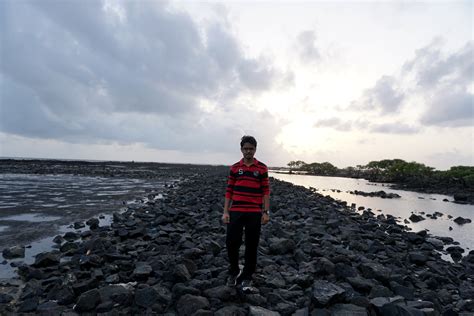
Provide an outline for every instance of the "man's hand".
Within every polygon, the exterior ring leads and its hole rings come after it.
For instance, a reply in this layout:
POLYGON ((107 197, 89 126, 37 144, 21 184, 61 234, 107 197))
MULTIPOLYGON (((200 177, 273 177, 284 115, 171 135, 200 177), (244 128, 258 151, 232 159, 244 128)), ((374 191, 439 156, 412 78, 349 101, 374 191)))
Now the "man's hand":
POLYGON ((266 224, 269 222, 270 218, 268 213, 263 213, 262 216, 261 220, 261 224, 265 225, 266 224))
POLYGON ((228 224, 230 221, 230 217, 229 213, 224 211, 223 215, 222 216, 222 220, 224 224, 228 224))

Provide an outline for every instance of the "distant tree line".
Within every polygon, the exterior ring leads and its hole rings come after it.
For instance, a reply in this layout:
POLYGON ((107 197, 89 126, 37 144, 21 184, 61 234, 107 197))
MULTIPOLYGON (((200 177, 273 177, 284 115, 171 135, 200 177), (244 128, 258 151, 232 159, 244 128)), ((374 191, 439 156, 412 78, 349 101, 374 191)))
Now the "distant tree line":
POLYGON ((291 161, 287 164, 290 169, 290 173, 297 171, 301 171, 311 175, 348 177, 357 178, 363 178, 375 182, 387 182, 401 184, 409 188, 418 188, 420 189, 432 187, 451 187, 461 189, 474 189, 474 167, 470 166, 454 166, 445 171, 440 171, 433 168, 417 162, 407 162, 401 159, 385 159, 378 161, 372 161, 365 165, 359 165, 340 169, 328 162, 320 162, 307 163, 301 160, 295 161, 291 161))

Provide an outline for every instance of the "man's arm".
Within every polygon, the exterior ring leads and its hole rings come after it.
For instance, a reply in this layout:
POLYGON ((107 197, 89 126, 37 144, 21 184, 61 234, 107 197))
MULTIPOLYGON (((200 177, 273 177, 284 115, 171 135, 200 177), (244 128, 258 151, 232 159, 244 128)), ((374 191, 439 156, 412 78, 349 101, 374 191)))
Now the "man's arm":
POLYGON ((263 207, 262 224, 265 224, 269 222, 270 216, 269 211, 270 213, 270 190, 268 174, 268 170, 267 168, 262 176, 261 184, 263 192, 263 207))
POLYGON ((226 197, 225 200, 224 207, 224 211, 222 217, 222 219, 223 223, 228 224, 230 221, 230 217, 228 209, 229 209, 231 199, 230 201, 230 199, 226 197))
POLYGON ((222 217, 222 221, 226 224, 230 223, 229 208, 230 206, 233 193, 233 189, 235 184, 235 178, 231 168, 228 179, 226 192, 225 196, 224 211, 222 217))
POLYGON ((269 213, 270 207, 270 196, 268 195, 264 195, 263 198, 263 204, 264 206, 263 211, 268 211, 269 213))

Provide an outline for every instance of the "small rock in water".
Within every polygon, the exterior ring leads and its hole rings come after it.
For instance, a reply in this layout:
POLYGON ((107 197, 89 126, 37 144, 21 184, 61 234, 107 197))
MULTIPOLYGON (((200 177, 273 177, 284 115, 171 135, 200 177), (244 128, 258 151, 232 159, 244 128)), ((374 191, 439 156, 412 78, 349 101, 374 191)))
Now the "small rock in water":
POLYGON ((426 219, 424 217, 420 215, 412 214, 409 218, 412 222, 416 222, 414 223, 421 221, 426 219))
POLYGON ((95 229, 99 227, 99 219, 95 218, 92 218, 87 221, 86 220, 86 224, 91 228, 89 229, 95 229))
POLYGON ((23 258, 25 255, 25 247, 19 246, 13 246, 15 247, 5 248, 2 252, 2 254, 5 259, 23 258))
POLYGON ((471 223, 471 219, 460 217, 456 217, 458 218, 454 219, 454 222, 458 224, 459 225, 463 225, 469 223, 471 223))
POLYGON ((74 224, 74 228, 76 229, 80 229, 85 227, 85 224, 82 222, 75 222, 74 224))
POLYGON ((54 236, 53 242, 57 244, 60 244, 64 242, 64 238, 62 236, 58 235, 55 238, 54 236))

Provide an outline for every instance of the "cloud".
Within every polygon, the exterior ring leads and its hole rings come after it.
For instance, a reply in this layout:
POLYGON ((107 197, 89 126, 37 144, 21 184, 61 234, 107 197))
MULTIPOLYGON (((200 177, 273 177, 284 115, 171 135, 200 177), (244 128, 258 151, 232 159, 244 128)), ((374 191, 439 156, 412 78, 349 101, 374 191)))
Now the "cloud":
POLYGON ((366 90, 365 91, 360 99, 352 103, 352 106, 357 109, 372 110, 376 110, 383 114, 391 114, 399 110, 405 98, 405 94, 397 87, 397 79, 391 76, 384 75, 375 83, 374 87, 366 90))
MULTIPOLYGON (((141 142, 148 146, 163 149, 200 150, 203 146, 222 151, 229 138, 240 138, 243 129, 261 124, 253 119, 237 124, 235 119, 244 109, 232 109, 236 99, 244 94, 257 95, 270 89, 275 84, 288 79, 289 73, 280 71, 273 66, 271 61, 261 57, 247 58, 241 49, 238 41, 226 23, 214 20, 203 26, 195 23, 189 15, 169 8, 166 2, 146 2, 66 1, 47 1, 2 1, 0 7, 3 13, 2 30, 2 60, 0 74, 2 89, 0 131, 26 137, 56 139, 69 142, 90 143, 119 141, 125 143, 141 142), (217 109, 212 113, 205 112, 199 106, 203 101, 214 104, 217 109)), ((275 135, 276 119, 266 114, 265 128, 275 135)))
POLYGON ((415 58, 404 65, 404 71, 414 77, 417 84, 417 88, 416 92, 424 97, 426 104, 426 111, 421 115, 420 119, 421 123, 428 125, 434 125, 448 127, 455 127, 472 126, 474 123, 474 100, 472 91, 468 91, 472 88, 473 83, 474 65, 474 46, 473 41, 468 42, 458 51, 445 56, 439 47, 439 40, 417 51, 415 58))
POLYGON ((472 83, 474 70, 473 48, 474 46, 473 41, 467 42, 460 50, 445 57, 441 49, 442 43, 442 39, 438 38, 428 45, 416 51, 414 59, 407 61, 402 68, 406 75, 413 75, 418 86, 422 89, 429 89, 438 88, 444 86, 464 86, 472 83))
POLYGON ((413 134, 418 132, 420 130, 417 127, 401 123, 397 122, 399 123, 395 123, 377 124, 371 125, 369 130, 372 132, 388 134, 413 134))
POLYGON ((325 128, 323 127, 331 128, 338 131, 344 132, 348 132, 356 130, 372 132, 386 134, 413 134, 418 132, 419 128, 417 127, 398 122, 391 123, 387 123, 375 124, 363 119, 343 120, 337 117, 328 118, 319 120, 314 124, 314 127, 319 128, 325 128))
POLYGON ((297 37, 297 48, 300 58, 305 62, 311 62, 319 60, 321 56, 320 52, 316 45, 316 35, 315 31, 309 30, 300 33, 297 37))
POLYGON ((318 120, 314 125, 314 127, 318 128, 319 127, 326 127, 341 131, 349 131, 353 129, 353 126, 354 122, 350 121, 344 121, 339 118, 335 117, 331 117, 333 118, 329 118, 318 120))
POLYGON ((436 125, 450 127, 464 127, 462 126, 470 127, 474 126, 474 94, 464 91, 452 91, 445 94, 438 93, 430 105, 430 109, 423 114, 421 118, 421 123, 428 125, 436 125))
MULTIPOLYGON (((472 90, 473 86, 474 60, 474 41, 469 41, 457 51, 446 54, 442 48, 443 39, 437 38, 425 47, 416 50, 414 58, 405 62, 397 75, 383 75, 378 79, 373 88, 366 90, 360 98, 352 102, 351 106, 354 110, 373 111, 383 115, 394 114, 403 114, 404 106, 407 111, 405 115, 413 116, 413 108, 417 110, 416 118, 420 124, 425 125, 448 127, 457 127, 472 126, 474 122, 474 102, 472 90)), ((382 125, 373 129, 377 131, 390 132, 416 132, 416 128, 409 126, 398 131, 394 126, 382 125)))

